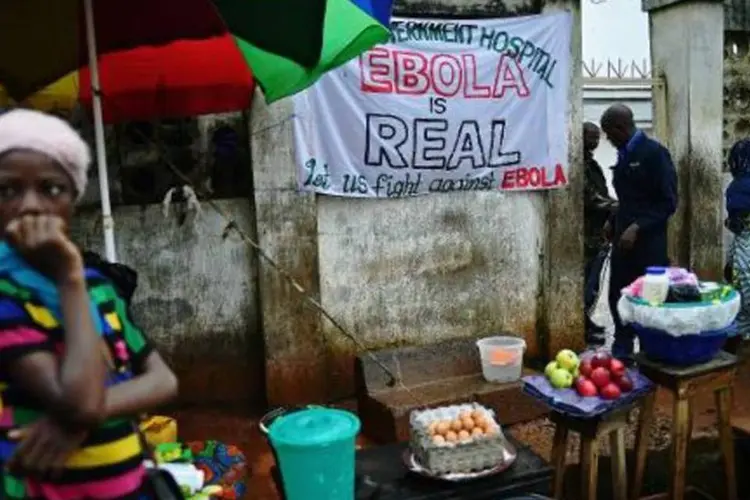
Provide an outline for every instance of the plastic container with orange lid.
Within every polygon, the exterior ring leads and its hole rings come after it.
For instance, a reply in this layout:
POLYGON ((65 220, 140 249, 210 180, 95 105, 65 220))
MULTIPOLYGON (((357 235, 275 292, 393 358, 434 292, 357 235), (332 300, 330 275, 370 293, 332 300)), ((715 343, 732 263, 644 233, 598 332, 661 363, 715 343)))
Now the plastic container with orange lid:
POLYGON ((522 373, 523 361, 523 356, 526 346, 525 340, 517 337, 505 336, 495 336, 478 340, 476 344, 479 349, 482 367, 483 376, 488 382, 505 383, 515 381, 520 379, 522 373))

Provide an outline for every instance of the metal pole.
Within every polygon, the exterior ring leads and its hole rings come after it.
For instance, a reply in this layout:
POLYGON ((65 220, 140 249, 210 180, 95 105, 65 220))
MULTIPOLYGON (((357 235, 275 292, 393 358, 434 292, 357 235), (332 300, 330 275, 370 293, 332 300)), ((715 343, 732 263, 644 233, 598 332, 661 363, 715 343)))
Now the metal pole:
POLYGON ((108 261, 113 262, 117 261, 116 255, 114 229, 114 221, 112 215, 110 197, 103 118, 98 67, 95 28, 94 23, 93 0, 84 0, 84 5, 88 58, 89 58, 90 80, 92 92, 92 104, 94 119, 95 141, 101 202, 105 249, 105 254, 108 261))

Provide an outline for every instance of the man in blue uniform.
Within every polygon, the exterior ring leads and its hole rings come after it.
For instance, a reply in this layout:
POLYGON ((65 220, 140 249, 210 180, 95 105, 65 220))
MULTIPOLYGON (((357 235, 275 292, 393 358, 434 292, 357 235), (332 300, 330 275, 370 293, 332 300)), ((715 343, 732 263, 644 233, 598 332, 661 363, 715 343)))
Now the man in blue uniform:
POLYGON ((631 328, 622 325, 617 309, 621 289, 645 273, 647 266, 669 266, 667 251, 667 226, 669 218, 675 213, 678 201, 676 172, 669 151, 658 142, 646 136, 644 132, 636 128, 632 111, 626 105, 616 104, 607 109, 601 117, 601 128, 618 152, 617 164, 613 168, 613 183, 619 202, 619 207, 613 223, 606 228, 614 246, 612 251, 609 302, 615 325, 615 340, 612 351, 615 357, 628 358, 633 352, 634 335, 631 328))

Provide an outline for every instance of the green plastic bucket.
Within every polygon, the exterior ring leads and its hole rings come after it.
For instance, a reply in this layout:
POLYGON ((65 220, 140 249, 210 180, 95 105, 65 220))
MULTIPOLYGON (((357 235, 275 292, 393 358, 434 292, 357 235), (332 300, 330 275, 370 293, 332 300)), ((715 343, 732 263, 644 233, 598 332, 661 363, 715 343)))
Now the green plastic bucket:
POLYGON ((355 495, 355 467, 356 437, 359 432, 361 424, 356 415, 342 410, 323 408, 311 408, 281 416, 274 420, 269 429, 269 439, 274 449, 285 493, 285 500, 353 500, 355 495))

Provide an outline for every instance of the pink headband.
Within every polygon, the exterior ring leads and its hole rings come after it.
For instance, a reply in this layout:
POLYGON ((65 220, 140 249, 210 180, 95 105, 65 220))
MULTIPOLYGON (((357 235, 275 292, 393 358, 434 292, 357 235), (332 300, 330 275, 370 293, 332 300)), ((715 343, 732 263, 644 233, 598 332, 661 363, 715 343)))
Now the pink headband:
POLYGON ((36 111, 24 109, 16 109, 0 115, 0 156, 14 150, 30 150, 44 155, 59 163, 73 181, 78 200, 84 193, 87 182, 87 174, 91 159, 91 154, 88 146, 78 133, 65 121, 52 115, 36 111))

